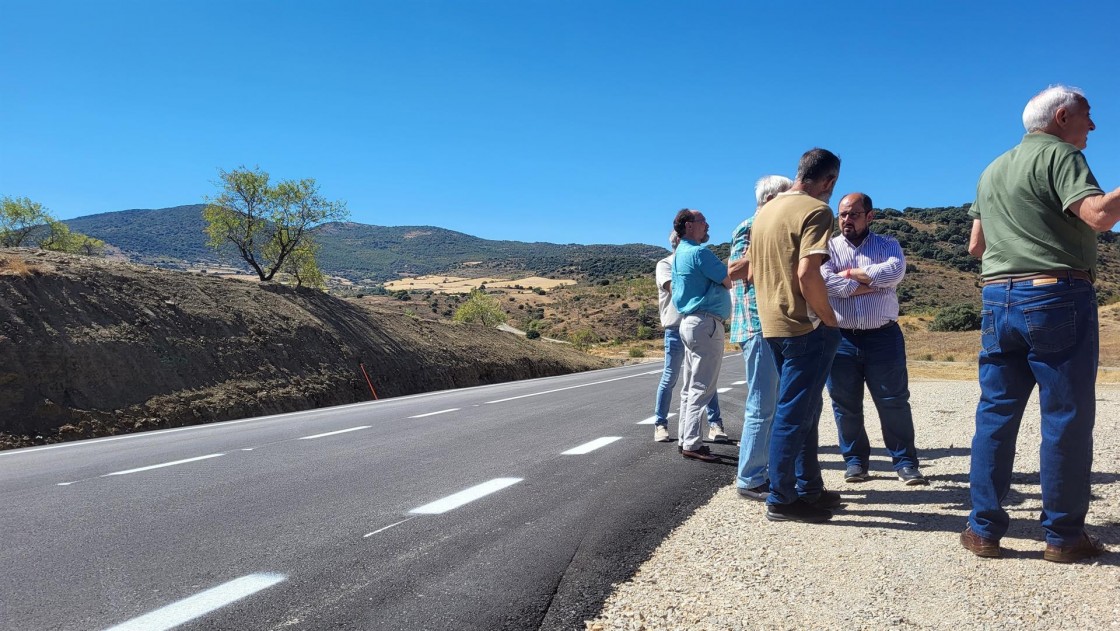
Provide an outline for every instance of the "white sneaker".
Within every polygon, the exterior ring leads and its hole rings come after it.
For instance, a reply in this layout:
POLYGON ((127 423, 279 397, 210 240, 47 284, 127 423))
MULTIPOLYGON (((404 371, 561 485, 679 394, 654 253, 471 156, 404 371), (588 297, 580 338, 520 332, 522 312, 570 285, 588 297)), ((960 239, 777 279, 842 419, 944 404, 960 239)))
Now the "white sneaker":
POLYGON ((666 426, 659 425, 655 425, 655 442, 669 442, 670 438, 668 430, 666 426))
POLYGON ((727 441, 729 437, 721 426, 713 424, 710 424, 708 439, 712 441, 720 442, 727 441))

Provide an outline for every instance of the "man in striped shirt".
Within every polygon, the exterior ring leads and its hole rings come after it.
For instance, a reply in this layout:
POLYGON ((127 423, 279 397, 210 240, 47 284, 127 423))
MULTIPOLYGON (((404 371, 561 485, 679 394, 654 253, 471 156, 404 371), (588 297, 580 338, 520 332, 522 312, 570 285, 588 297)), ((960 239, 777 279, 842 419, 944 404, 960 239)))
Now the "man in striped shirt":
POLYGON ((863 404, 865 384, 879 414, 884 443, 898 477, 907 485, 929 485, 920 471, 915 444, 915 433, 910 405, 904 339, 897 321, 899 310, 896 288, 903 278, 906 264, 901 247, 896 239, 872 233, 870 227, 874 214, 870 196, 859 192, 846 195, 838 206, 841 234, 829 241, 829 257, 821 269, 842 337, 832 365, 827 385, 831 397, 839 438, 840 451, 846 462, 845 482, 862 482, 869 478, 870 443, 864 424, 863 404))

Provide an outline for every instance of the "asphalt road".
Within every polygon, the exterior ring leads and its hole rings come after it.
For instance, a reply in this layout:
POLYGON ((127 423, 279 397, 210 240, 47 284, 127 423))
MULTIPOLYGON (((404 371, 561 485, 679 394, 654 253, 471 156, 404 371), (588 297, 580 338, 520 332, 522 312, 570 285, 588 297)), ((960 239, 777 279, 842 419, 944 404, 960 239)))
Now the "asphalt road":
MULTIPOLYGON (((661 364, 646 364, 573 375, 428 394, 305 412, 3 452, 0 456, 0 629, 574 629, 595 615, 614 582, 627 579, 664 536, 735 475, 732 464, 707 464, 681 459, 673 443, 652 443, 651 409, 661 364)), ((720 381, 726 428, 737 440, 745 392, 739 355, 727 356, 720 381)), ((715 452, 735 455, 736 445, 712 445, 715 452)))

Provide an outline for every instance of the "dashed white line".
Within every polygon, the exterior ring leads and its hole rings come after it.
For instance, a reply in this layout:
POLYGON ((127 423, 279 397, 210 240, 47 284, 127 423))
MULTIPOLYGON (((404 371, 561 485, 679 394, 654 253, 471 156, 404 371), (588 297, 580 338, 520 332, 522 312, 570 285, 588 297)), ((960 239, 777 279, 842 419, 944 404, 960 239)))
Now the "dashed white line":
POLYGON ((124 475, 178 465, 193 462, 219 457, 224 456, 224 453, 218 453, 170 462, 115 472, 102 475, 101 477, 124 475))
POLYGON ((410 517, 405 519, 381 528, 362 536, 363 538, 367 538, 404 523, 414 518, 415 517, 410 517))
POLYGON ((738 381, 732 382, 732 385, 745 385, 746 383, 745 379, 740 381, 738 381))
POLYGON ((726 387, 722 388, 718 388, 716 393, 721 393, 719 394, 725 393, 732 390, 733 389, 729 387, 726 387))
MULTIPOLYGON (((656 424, 656 416, 652 416, 637 422, 636 424, 647 425, 656 424)), ((669 413, 667 418, 670 418, 676 415, 675 411, 674 413, 669 413)))
POLYGON ((643 375, 660 374, 663 372, 663 369, 656 369, 658 370, 654 370, 642 373, 643 375))
POLYGON ((340 430, 302 437, 298 440, 307 440, 320 438, 330 436, 351 432, 370 428, 371 426, 361 426, 340 430))
POLYGON ((441 499, 410 510, 410 514, 440 514, 454 509, 485 496, 513 485, 521 481, 521 478, 498 478, 493 480, 477 485, 441 499))
POLYGON ((603 437, 565 451, 560 455, 583 455, 619 440, 622 438, 614 435, 610 437, 603 437))
POLYGON ((432 412, 410 416, 408 418, 412 419, 425 417, 437 415, 457 411, 458 411, 462 408, 452 408, 448 409, 432 412))
POLYGON ((257 573, 241 577, 204 591, 110 628, 105 631, 164 631, 181 625, 229 604, 286 580, 286 575, 272 573, 257 573))

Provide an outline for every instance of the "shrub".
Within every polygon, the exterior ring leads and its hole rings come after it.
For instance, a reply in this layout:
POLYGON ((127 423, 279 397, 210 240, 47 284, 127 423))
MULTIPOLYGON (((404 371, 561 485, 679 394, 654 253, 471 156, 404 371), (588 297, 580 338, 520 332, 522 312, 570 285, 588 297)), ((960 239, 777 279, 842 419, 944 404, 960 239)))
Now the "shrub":
POLYGON ((636 347, 631 347, 628 352, 630 358, 640 358, 645 357, 645 353, 644 353, 643 349, 636 347))
POLYGON ((981 323, 980 311, 973 305, 967 304, 955 304, 940 310, 929 326, 929 330, 939 332, 979 330, 981 323))
POLYGON ((531 340, 533 339, 537 339, 541 337, 541 335, 539 331, 535 329, 531 329, 526 332, 526 338, 531 340))

